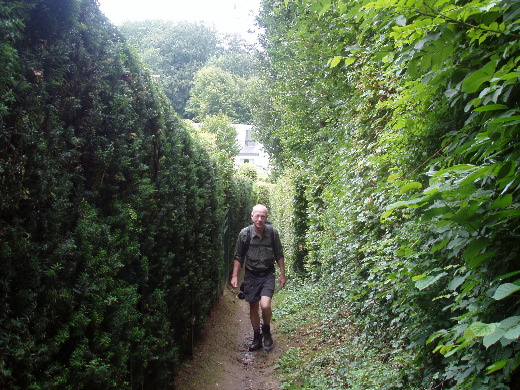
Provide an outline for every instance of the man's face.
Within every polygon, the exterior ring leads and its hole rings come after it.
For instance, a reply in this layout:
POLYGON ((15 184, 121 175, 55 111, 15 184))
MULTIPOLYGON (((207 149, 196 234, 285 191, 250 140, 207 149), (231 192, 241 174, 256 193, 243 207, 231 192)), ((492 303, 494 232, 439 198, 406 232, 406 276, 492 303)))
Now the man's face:
POLYGON ((266 210, 258 209, 256 211, 255 209, 251 215, 251 216, 254 226, 258 229, 262 229, 264 226, 267 219, 267 214, 266 210))

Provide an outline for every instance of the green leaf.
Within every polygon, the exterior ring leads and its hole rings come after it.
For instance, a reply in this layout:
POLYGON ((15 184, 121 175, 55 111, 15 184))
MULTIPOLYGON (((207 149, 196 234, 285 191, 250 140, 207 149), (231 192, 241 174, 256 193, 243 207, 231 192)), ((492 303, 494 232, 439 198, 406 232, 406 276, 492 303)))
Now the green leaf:
POLYGON ((485 248, 489 245, 490 241, 487 237, 482 237, 471 242, 467 247, 464 252, 462 256, 466 261, 470 261, 471 259, 477 255, 485 248))
POLYGON ((459 286, 465 282, 466 278, 466 276, 455 277, 448 285, 448 288, 453 291, 455 291, 459 286))
POLYGON ((509 176, 513 176, 516 164, 512 161, 507 161, 498 165, 493 173, 497 176, 497 179, 502 179, 509 176))
POLYGON ((405 185, 400 189, 399 194, 401 195, 409 191, 414 189, 418 189, 422 188, 422 184, 418 182, 410 182, 405 185))
POLYGON ((496 278, 491 282, 494 283, 498 281, 501 281, 510 277, 515 276, 519 274, 520 274, 520 270, 518 271, 514 271, 500 276, 496 278))
POLYGON ((508 109, 508 107, 504 105, 500 104, 491 104, 493 105, 488 105, 474 109, 478 112, 483 112, 499 110, 508 109))
POLYGON ((430 220, 437 216, 441 215, 445 215, 451 212, 451 210, 448 206, 432 207, 434 206, 430 207, 422 214, 422 218, 426 220, 430 220))
POLYGON ((520 323, 520 316, 513 316, 505 319, 500 322, 499 325, 500 328, 510 328, 515 326, 520 323))
POLYGON ((476 165, 464 164, 461 164, 440 170, 435 173, 434 177, 437 177, 445 175, 446 173, 450 173, 461 171, 466 171, 475 169, 477 167, 476 165))
POLYGON ((472 269, 476 267, 485 261, 495 256, 496 252, 495 251, 492 251, 488 252, 482 253, 470 259, 467 263, 467 268, 472 269))
POLYGON ((505 333, 505 330, 498 328, 494 331, 494 332, 488 335, 484 336, 483 341, 483 345, 487 348, 497 342, 502 338, 505 333))
POLYGON ((395 209, 403 207, 416 208, 420 207, 428 203, 428 202, 431 197, 431 195, 427 195, 429 196, 423 196, 409 200, 405 201, 400 201, 393 203, 388 206, 386 211, 381 215, 381 219, 383 219, 387 217, 392 214, 395 209))
POLYGON ((510 283, 506 283, 501 285, 500 285, 495 292, 493 296, 493 299, 498 300, 500 300, 514 293, 515 292, 520 290, 520 286, 516 284, 510 283))
POLYGON ((490 165, 488 166, 484 166, 479 168, 470 174, 466 177, 464 179, 460 184, 462 186, 473 183, 478 179, 479 179, 488 175, 492 172, 494 167, 490 165))
POLYGON ((432 254, 444 248, 451 240, 450 238, 446 238, 444 239, 436 242, 432 247, 430 251, 432 254))
POLYGON ((494 211, 493 216, 499 219, 503 219, 511 217, 516 217, 520 216, 520 209, 508 209, 497 212, 495 212, 494 211))
MULTIPOLYGON (((452 356, 460 350, 471 344, 471 340, 468 340, 463 343, 459 345, 454 349, 452 349, 443 355, 446 357, 452 356)), ((442 354, 442 349, 441 352, 442 354)))
POLYGON ((356 61, 356 57, 352 56, 345 58, 345 65, 348 66, 352 64, 356 61))
POLYGON ((445 4, 450 2, 452 0, 438 0, 434 5, 435 8, 437 8, 445 4))
POLYGON ((497 362, 496 362, 489 366, 487 369, 488 370, 486 374, 488 375, 505 367, 509 360, 502 360, 497 362))
POLYGON ((395 182, 400 175, 396 173, 391 175, 387 178, 387 182, 391 183, 395 182))
POLYGON ((512 204, 513 200, 512 194, 504 194, 506 195, 499 196, 492 204, 490 208, 492 209, 505 208, 509 207, 512 204))
POLYGON ((428 276, 422 277, 416 281, 415 285, 419 290, 423 290, 436 282, 441 278, 446 275, 448 274, 444 272, 434 276, 428 276))
POLYGON ((464 185, 456 188, 450 191, 447 191, 444 197, 452 199, 467 199, 477 191, 478 189, 475 185, 471 184, 466 184, 464 185))
POLYGON ((468 93, 474 93, 479 90, 482 84, 490 80, 490 75, 494 73, 497 65, 497 60, 492 60, 485 65, 480 69, 472 73, 463 80, 462 85, 462 91, 468 93))
POLYGON ((322 8, 319 12, 320 16, 321 16, 327 12, 332 6, 331 0, 322 0, 321 2, 322 8))
POLYGON ((464 336, 467 340, 471 340, 477 337, 484 337, 492 334, 496 330, 497 326, 496 324, 488 324, 480 322, 475 322, 469 326, 464 332, 464 336))
POLYGON ((511 340, 515 340, 519 338, 520 336, 520 324, 519 324, 514 327, 508 330, 504 335, 504 337, 511 340))
POLYGON ((329 63, 330 67, 333 68, 335 67, 340 63, 343 58, 342 56, 336 56, 330 60, 329 63))
POLYGON ((520 121, 520 116, 510 116, 508 117, 504 117, 495 119, 489 122, 491 124, 495 124, 507 122, 520 121))

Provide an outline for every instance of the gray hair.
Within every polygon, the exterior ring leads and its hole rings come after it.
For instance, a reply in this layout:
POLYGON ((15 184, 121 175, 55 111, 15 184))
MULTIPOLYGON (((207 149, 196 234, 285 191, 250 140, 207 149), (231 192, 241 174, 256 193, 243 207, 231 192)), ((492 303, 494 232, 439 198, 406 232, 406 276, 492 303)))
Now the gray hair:
POLYGON ((262 204, 258 204, 254 206, 252 210, 252 215, 254 215, 255 211, 261 211, 259 210, 265 211, 266 216, 268 215, 268 211, 266 206, 262 204))

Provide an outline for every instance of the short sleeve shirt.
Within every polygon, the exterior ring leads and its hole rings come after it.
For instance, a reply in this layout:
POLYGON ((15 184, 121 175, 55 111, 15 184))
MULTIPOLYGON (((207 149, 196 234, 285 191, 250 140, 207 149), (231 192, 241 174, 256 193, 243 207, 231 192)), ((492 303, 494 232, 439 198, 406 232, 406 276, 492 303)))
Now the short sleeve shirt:
POLYGON ((272 234, 274 234, 274 239, 276 250, 275 254, 271 244, 271 231, 266 226, 263 236, 260 238, 257 234, 253 225, 251 225, 241 230, 238 237, 235 249, 234 258, 240 261, 240 262, 248 270, 259 272, 266 271, 273 267, 275 262, 276 261, 283 257, 283 248, 277 231, 273 226, 272 230, 272 234), (247 238, 247 230, 251 228, 251 241, 247 252, 244 257, 242 254, 247 238))

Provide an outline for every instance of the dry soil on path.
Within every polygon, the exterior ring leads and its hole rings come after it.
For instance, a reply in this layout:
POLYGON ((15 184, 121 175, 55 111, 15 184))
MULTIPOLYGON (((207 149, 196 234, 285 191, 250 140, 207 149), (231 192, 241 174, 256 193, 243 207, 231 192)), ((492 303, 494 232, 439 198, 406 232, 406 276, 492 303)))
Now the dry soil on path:
POLYGON ((213 310, 209 318, 202 338, 195 348, 193 357, 184 364, 174 381, 174 389, 179 390, 207 390, 214 389, 237 390, 274 390, 280 388, 280 383, 274 375, 274 367, 277 359, 283 351, 284 346, 278 335, 274 323, 273 327, 274 348, 269 351, 260 350, 251 353, 247 349, 252 337, 252 332, 249 320, 249 307, 247 302, 238 299, 235 292, 230 287, 226 287, 220 301, 213 310))

